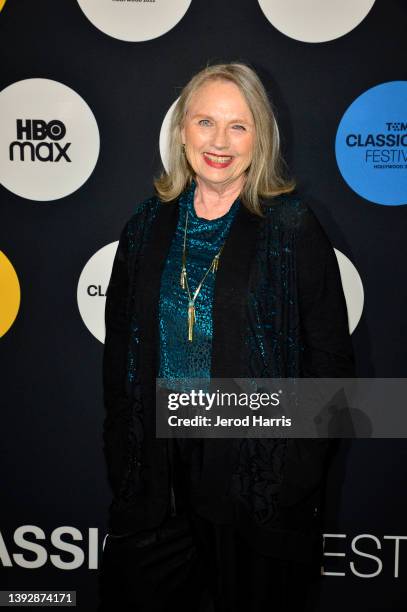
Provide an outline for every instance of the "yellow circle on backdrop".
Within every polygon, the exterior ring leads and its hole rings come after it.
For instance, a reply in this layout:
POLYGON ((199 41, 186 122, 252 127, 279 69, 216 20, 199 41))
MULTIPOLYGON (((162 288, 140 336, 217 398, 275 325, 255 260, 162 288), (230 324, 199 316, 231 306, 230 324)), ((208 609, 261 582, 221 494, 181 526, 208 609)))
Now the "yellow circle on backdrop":
POLYGON ((6 1, 7 0, 0 0, 0 12, 4 6, 4 5, 6 1))
POLYGON ((19 308, 21 295, 20 286, 16 272, 13 266, 4 253, 0 250, 0 338, 10 329, 17 315, 19 308))

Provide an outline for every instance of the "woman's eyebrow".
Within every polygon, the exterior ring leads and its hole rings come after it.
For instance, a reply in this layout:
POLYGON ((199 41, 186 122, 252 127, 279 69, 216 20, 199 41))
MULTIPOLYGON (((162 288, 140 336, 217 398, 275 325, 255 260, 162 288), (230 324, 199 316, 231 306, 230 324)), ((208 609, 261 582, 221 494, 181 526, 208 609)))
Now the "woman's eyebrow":
MULTIPOLYGON (((202 117, 207 118, 212 120, 216 120, 213 117, 208 114, 202 113, 196 113, 192 115, 191 114, 191 118, 195 118, 202 117)), ((239 118, 235 118, 231 120, 228 122, 233 123, 243 123, 247 124, 249 123, 247 120, 239 118)))

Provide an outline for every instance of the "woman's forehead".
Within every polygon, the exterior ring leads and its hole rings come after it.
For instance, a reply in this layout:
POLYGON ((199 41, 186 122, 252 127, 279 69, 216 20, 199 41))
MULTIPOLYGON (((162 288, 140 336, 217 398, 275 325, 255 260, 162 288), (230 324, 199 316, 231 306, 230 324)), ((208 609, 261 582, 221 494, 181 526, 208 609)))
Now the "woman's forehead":
POLYGON ((237 85, 230 81, 219 80, 215 81, 209 81, 202 84, 192 95, 185 112, 190 116, 198 114, 218 113, 232 115, 237 119, 246 120, 251 118, 252 114, 245 98, 237 85))

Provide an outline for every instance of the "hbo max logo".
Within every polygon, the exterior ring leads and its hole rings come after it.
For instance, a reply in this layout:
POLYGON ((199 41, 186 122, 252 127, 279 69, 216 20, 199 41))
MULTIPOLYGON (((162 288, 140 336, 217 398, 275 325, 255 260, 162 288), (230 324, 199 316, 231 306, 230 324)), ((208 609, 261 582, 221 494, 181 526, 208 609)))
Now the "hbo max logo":
POLYGON ((43 162, 58 162, 62 160, 68 162, 72 162, 67 152, 72 143, 70 142, 63 144, 59 142, 66 136, 66 128, 63 122, 58 120, 52 120, 48 122, 38 119, 16 119, 16 140, 10 143, 9 150, 9 158, 11 162, 16 160, 23 161, 29 160, 43 162), (53 142, 44 142, 47 139, 53 142))
POLYGON ((37 201, 52 201, 65 197, 80 188, 93 172, 99 155, 100 141, 98 126, 92 111, 84 99, 76 92, 62 83, 48 79, 32 78, 13 83, 0 92, 0 131, 2 147, 0 145, 0 184, 13 193, 21 197, 37 201))

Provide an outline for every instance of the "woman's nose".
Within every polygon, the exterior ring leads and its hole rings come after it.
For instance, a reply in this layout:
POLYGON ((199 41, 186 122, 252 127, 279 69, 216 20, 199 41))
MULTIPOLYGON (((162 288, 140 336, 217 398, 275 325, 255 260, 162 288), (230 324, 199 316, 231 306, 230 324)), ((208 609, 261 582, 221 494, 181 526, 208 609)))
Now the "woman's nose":
POLYGON ((227 148, 229 144, 227 130, 224 128, 218 127, 215 131, 214 133, 213 146, 220 149, 227 148))

